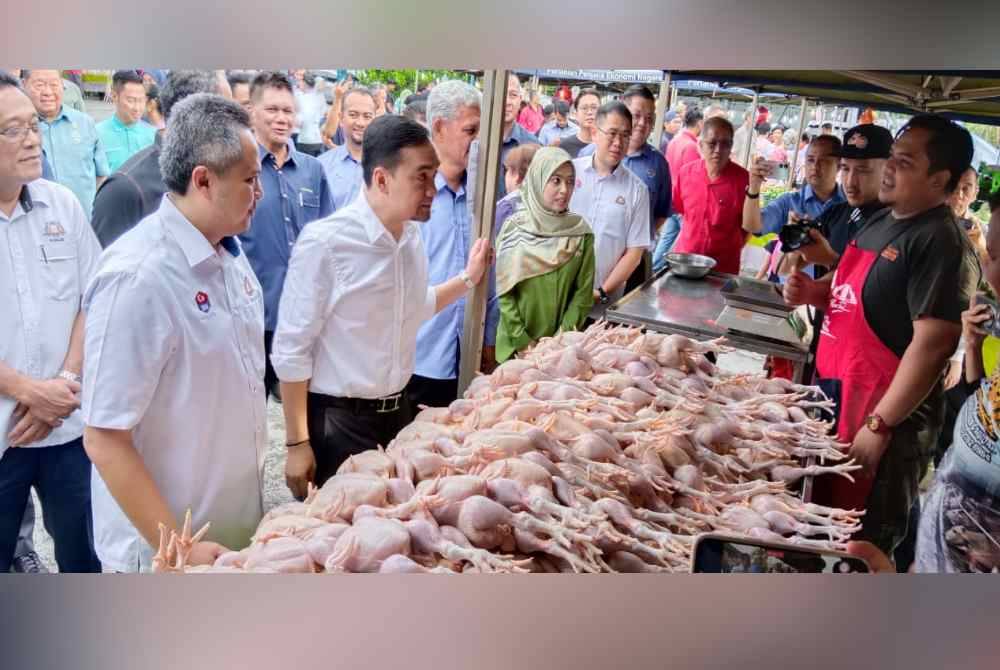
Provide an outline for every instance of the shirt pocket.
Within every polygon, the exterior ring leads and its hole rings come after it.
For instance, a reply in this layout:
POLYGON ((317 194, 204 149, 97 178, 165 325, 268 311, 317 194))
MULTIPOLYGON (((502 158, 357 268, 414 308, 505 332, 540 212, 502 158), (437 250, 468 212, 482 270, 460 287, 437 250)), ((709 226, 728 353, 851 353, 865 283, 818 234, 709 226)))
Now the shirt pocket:
POLYGON ((61 301, 80 299, 80 286, 78 268, 78 256, 76 247, 72 243, 63 241, 46 243, 41 245, 41 252, 43 264, 43 273, 47 297, 51 299, 61 301))
POLYGON ((308 220, 315 217, 318 213, 320 206, 320 198, 318 194, 308 189, 299 189, 299 202, 308 220))

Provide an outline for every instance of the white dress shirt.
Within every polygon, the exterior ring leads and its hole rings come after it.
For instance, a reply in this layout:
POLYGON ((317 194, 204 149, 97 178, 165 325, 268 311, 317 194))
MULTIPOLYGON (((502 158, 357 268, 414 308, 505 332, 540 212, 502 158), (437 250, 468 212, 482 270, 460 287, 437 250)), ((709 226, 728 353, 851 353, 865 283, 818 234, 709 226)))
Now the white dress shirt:
MULTIPOLYGON (((159 209, 107 248, 84 298, 86 323, 83 413, 86 426, 132 431, 134 445, 178 521, 190 507, 195 527, 212 522, 207 538, 234 549, 246 547, 262 515, 262 474, 267 441, 264 384, 264 314, 261 288, 236 238, 226 238, 216 250, 165 195, 159 209)), ((127 519, 95 469, 92 479, 95 548, 103 565, 124 573, 148 569, 154 551, 127 519)))
MULTIPOLYGON (((57 376, 67 353, 73 324, 79 311, 83 290, 95 270, 101 249, 78 199, 69 189, 53 182, 40 179, 25 186, 10 218, 0 212, 0 333, 0 360, 20 373, 36 379, 49 379, 57 376)), ((45 438, 26 446, 41 447, 64 444, 82 436, 83 424, 80 412, 76 410, 45 438)), ((17 402, 11 397, 0 395, 0 459, 8 447, 7 435, 13 427, 12 415, 17 402)))
MULTIPOLYGON (((648 189, 642 180, 620 163, 612 173, 601 177, 594 166, 594 156, 586 156, 572 160, 576 173, 576 183, 569 207, 571 211, 584 217, 594 231, 595 255, 594 289, 598 288, 608 277, 628 248, 650 248, 650 210, 648 189)), ((612 303, 624 294, 624 284, 609 295, 612 303)))
POLYGON ((404 388, 414 371, 417 332, 421 324, 435 314, 435 290, 428 286, 428 264, 417 222, 407 222, 397 243, 373 211, 363 190, 350 205, 306 227, 296 242, 285 281, 270 360, 280 380, 287 382, 310 380, 311 392, 338 397, 372 399, 396 393, 404 388))

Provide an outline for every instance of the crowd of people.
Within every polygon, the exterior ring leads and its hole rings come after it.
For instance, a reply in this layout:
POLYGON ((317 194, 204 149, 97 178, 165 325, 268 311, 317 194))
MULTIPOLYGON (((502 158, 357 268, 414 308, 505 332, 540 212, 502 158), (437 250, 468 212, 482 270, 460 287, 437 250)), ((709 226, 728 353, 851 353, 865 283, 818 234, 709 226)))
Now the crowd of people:
POLYGON ((388 443, 421 406, 445 406, 457 397, 467 292, 486 281, 488 300, 481 369, 488 371, 541 339, 601 318, 609 305, 649 277, 670 250, 711 256, 721 272, 738 274, 747 239, 810 221, 810 243, 788 254, 775 244, 766 276, 783 282, 787 302, 816 308, 817 381, 837 403, 836 430, 863 468, 855 486, 817 487, 820 501, 841 507, 868 508, 862 537, 899 561, 918 519, 917 486, 942 438, 945 368, 964 350, 963 374, 950 374, 951 388, 984 389, 957 402, 955 440, 944 463, 994 497, 999 491, 992 391, 1000 381, 981 367, 983 307, 974 307, 977 277, 992 285, 997 224, 988 233, 967 224, 972 143, 965 129, 937 115, 917 115, 895 137, 873 124, 801 139, 802 187, 760 208, 760 189, 784 155, 783 131, 751 111, 737 130, 722 107, 678 107, 657 118, 653 92, 636 84, 614 100, 586 87, 573 97, 563 86, 548 106, 510 74, 503 117, 493 251, 488 239, 473 239, 482 95, 467 81, 445 80, 416 93, 343 81, 326 84, 309 71, 115 73, 112 79, 113 116, 98 124, 69 104, 70 82, 54 69, 0 75, 0 225, 8 249, 0 268, 0 290, 15 319, 0 339, 0 415, 10 426, 0 437, 0 570, 43 570, 30 544, 35 488, 61 571, 148 571, 162 523, 175 530, 184 509, 213 526, 191 554, 192 564, 210 562, 229 547, 244 546, 263 513, 262 484, 269 396, 285 414, 286 484, 297 499, 332 476, 350 455, 388 443), (661 147, 649 144, 656 123, 664 124, 661 147), (752 140, 754 158, 746 168, 738 163, 752 140))

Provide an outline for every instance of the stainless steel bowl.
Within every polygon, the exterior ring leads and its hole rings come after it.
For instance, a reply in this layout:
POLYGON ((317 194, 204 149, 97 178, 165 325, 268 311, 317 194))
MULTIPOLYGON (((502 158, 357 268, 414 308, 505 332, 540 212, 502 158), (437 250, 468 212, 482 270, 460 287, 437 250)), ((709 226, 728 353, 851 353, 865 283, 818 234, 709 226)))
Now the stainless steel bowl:
POLYGON ((684 253, 670 253, 666 257, 671 273, 677 276, 686 278, 699 279, 704 277, 716 266, 716 260, 706 256, 696 254, 684 253))

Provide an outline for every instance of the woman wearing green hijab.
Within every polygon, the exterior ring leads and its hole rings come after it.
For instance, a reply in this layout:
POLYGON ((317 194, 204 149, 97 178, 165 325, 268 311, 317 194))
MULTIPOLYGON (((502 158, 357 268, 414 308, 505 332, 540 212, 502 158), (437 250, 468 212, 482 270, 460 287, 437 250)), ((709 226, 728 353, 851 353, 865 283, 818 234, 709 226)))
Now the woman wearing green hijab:
POLYGON ((504 199, 512 212, 503 222, 497 241, 497 293, 500 309, 500 319, 496 340, 496 360, 502 362, 540 339, 563 331, 580 329, 593 305, 593 283, 595 267, 592 230, 582 218, 567 211, 575 184, 575 171, 568 153, 558 147, 544 147, 535 154, 519 191, 504 199))

